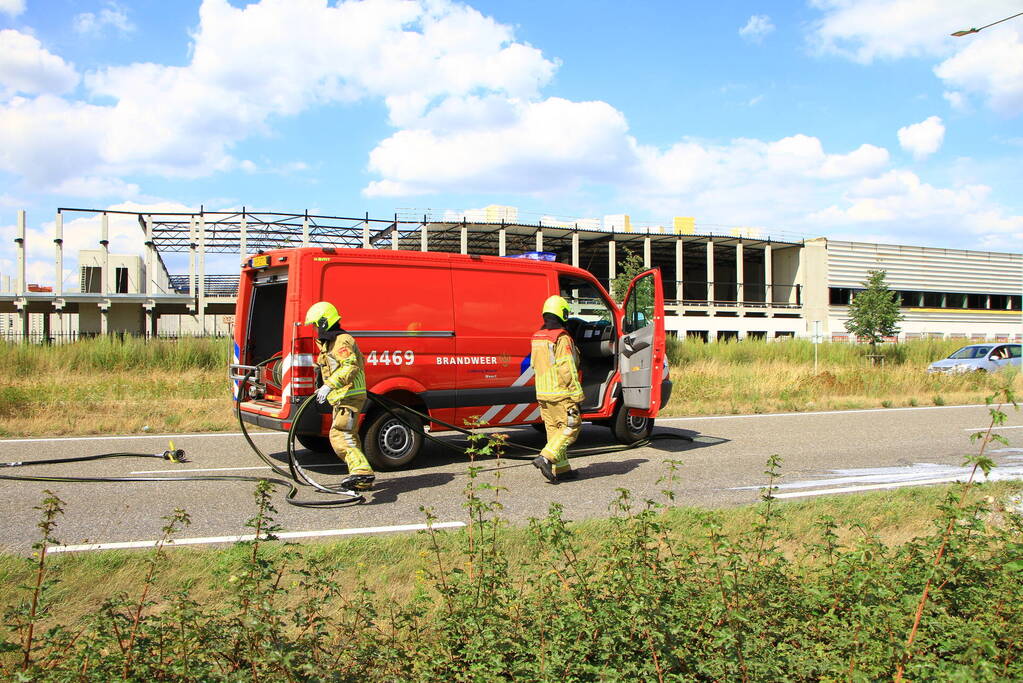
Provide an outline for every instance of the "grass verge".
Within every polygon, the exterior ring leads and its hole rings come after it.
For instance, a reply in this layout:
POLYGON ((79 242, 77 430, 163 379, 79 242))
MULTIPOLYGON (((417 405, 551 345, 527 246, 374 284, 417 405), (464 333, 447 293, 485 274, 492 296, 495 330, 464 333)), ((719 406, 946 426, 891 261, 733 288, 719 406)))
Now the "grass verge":
MULTIPOLYGON (((778 504, 768 496, 758 506, 712 510, 639 504, 622 490, 609 520, 568 524, 556 505, 527 528, 507 528, 495 514, 500 488, 481 484, 467 493, 472 526, 467 530, 301 545, 255 542, 220 549, 96 553, 41 561, 0 556, 0 583, 23 589, 3 592, 5 639, 0 639, 0 673, 25 673, 32 680, 260 679, 278 681, 330 676, 371 680, 655 680, 700 678, 749 680, 842 678, 870 680, 903 672, 920 679, 1010 680, 1023 673, 1023 617, 1015 607, 1023 597, 1019 566, 1021 520, 999 504, 1023 490, 1017 483, 997 483, 965 491, 961 486, 909 489, 778 504), (914 647, 903 645, 922 584, 935 581, 914 647), (951 548, 945 563, 931 561, 943 540, 951 548)), ((276 531, 267 487, 261 488, 250 527, 261 533, 276 531)), ((43 503, 45 537, 58 536, 60 502, 52 497, 43 503)), ((181 510, 168 517, 168 536, 176 532, 188 517, 181 510)))
MULTIPOLYGON (((0 365, 12 369, 9 382, 0 389, 0 437, 224 431, 236 430, 227 375, 230 340, 193 339, 149 342, 134 339, 98 338, 61 346, 0 344, 0 365)), ((743 414, 979 403, 1005 381, 1001 377, 982 373, 959 375, 930 375, 925 372, 928 362, 947 355, 961 344, 953 341, 923 340, 881 347, 886 359, 885 366, 873 366, 864 357, 867 347, 845 344, 820 344, 818 372, 813 370, 813 345, 805 340, 704 344, 699 342, 672 340, 668 348, 674 390, 663 416, 743 414)), ((1016 372, 1011 385, 1023 389, 1023 378, 1016 372)))

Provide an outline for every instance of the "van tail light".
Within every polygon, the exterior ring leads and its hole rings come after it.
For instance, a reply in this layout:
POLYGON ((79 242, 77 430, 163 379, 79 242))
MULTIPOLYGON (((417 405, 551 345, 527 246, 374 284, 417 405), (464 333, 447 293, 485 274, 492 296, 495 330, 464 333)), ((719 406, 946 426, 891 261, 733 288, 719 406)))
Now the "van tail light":
POLYGON ((285 396, 306 396, 314 392, 315 388, 316 357, 318 353, 315 341, 312 337, 295 337, 292 343, 290 362, 286 363, 285 396))

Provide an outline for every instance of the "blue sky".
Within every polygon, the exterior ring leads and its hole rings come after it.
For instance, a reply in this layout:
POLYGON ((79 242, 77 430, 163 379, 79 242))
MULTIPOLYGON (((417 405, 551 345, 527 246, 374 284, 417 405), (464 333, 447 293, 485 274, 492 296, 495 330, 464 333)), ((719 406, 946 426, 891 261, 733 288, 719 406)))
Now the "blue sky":
MULTIPOLYGON (((694 216, 698 230, 722 232, 739 226, 766 236, 835 238, 1004 251, 1023 249, 1023 16, 959 39, 947 34, 1023 12, 1020 0, 827 0, 711 3, 506 0, 464 3, 441 0, 304 0, 132 2, 105 0, 0 0, 0 273, 14 274, 13 228, 17 209, 28 211, 30 281, 52 282, 52 221, 57 206, 168 210, 250 208, 386 217, 401 209, 457 214, 494 203, 518 207, 521 217, 597 218, 627 212, 637 224, 670 225, 673 216, 694 216)), ((96 221, 81 219, 65 225, 68 251, 96 246, 96 221)), ((135 225, 117 223, 112 248, 131 252, 140 242, 135 225)))

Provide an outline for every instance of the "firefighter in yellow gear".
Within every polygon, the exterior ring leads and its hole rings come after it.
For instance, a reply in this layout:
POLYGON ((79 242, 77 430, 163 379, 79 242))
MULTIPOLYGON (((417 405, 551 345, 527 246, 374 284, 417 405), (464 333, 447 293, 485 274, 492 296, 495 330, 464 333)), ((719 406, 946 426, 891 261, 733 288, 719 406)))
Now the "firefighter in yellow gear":
POLYGON ((581 427, 580 405, 584 397, 579 378, 579 353, 564 324, 569 314, 569 305, 562 296, 553 295, 544 302, 542 313, 544 324, 531 338, 531 365, 534 371, 536 394, 547 435, 547 442, 540 455, 531 462, 551 483, 574 478, 578 475, 572 470, 567 457, 567 449, 578 437, 581 427))
POLYGON ((316 393, 316 398, 319 403, 327 402, 332 407, 333 419, 329 434, 330 443, 336 454, 344 460, 348 467, 349 475, 341 482, 341 486, 351 490, 366 491, 372 488, 375 477, 374 473, 362 450, 357 432, 358 418, 366 399, 366 389, 364 369, 364 358, 353 337, 340 327, 340 314, 332 303, 321 301, 312 305, 306 314, 305 323, 315 325, 318 332, 316 342, 319 351, 317 362, 323 383, 316 393))

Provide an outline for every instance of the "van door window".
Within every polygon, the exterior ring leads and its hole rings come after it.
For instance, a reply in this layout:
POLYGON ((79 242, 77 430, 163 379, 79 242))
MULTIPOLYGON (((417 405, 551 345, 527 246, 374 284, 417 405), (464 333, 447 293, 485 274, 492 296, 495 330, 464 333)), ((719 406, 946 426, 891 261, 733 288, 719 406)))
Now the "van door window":
POLYGON ((614 318, 611 306, 593 283, 583 278, 561 275, 559 279, 560 294, 569 303, 570 313, 566 326, 580 352, 583 390, 585 395, 583 406, 584 412, 600 409, 607 385, 614 373, 616 360, 615 347, 616 336, 614 318))
POLYGON ((648 325, 653 320, 655 307, 654 282, 653 277, 647 277, 639 280, 636 284, 633 295, 627 300, 623 325, 623 334, 630 334, 648 325))

